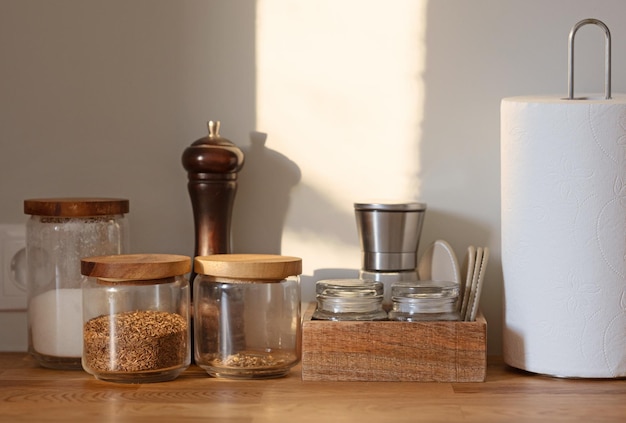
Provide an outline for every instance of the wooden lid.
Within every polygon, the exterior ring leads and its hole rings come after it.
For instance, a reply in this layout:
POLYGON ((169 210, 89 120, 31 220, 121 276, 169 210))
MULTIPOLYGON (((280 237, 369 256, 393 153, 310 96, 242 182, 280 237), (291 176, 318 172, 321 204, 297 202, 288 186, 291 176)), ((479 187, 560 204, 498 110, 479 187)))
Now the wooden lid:
POLYGON ((110 215, 116 215, 128 213, 129 209, 129 200, 125 199, 111 198, 44 198, 40 199, 30 199, 24 200, 24 213, 30 215, 64 217, 80 217, 110 215))
POLYGON ((194 261, 195 272, 203 275, 233 279, 258 280, 281 280, 289 276, 301 275, 302 269, 302 259, 297 257, 263 254, 218 254, 214 255, 196 257, 194 261))
POLYGON ((125 254, 123 255, 114 255, 90 257, 81 259, 81 274, 87 276, 107 279, 128 280, 150 280, 166 278, 185 274, 191 271, 191 258, 187 256, 164 254, 125 254))

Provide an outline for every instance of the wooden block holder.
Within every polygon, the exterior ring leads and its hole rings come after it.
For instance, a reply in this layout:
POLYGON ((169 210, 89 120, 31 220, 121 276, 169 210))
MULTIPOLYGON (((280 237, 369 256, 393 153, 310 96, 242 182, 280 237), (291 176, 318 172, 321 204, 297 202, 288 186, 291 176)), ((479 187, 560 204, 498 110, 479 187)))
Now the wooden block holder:
POLYGON ((302 381, 403 381, 426 382, 484 382, 486 375, 486 353, 487 323, 481 311, 474 322, 446 321, 419 322, 375 321, 333 321, 311 320, 317 304, 311 303, 303 315, 302 336, 302 381))

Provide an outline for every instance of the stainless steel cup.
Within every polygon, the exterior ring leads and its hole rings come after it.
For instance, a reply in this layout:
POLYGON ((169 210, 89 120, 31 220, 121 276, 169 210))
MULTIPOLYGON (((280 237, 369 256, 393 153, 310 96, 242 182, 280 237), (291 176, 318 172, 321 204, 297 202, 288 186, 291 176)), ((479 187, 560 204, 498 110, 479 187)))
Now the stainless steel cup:
POLYGON ((417 252, 426 208, 426 204, 414 202, 408 203, 354 203, 357 226, 362 249, 362 269, 370 271, 393 271, 414 270, 417 265, 417 252))

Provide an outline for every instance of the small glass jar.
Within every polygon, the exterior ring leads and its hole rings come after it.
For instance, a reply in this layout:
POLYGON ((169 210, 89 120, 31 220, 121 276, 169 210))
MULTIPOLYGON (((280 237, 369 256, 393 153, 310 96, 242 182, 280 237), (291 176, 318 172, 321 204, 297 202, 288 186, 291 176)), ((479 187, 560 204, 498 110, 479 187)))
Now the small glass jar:
POLYGON ((436 281, 421 281, 413 282, 403 281, 392 284, 392 308, 389 312, 389 319, 399 321, 455 321, 460 320, 460 314, 458 308, 459 286, 456 282, 436 281))
POLYGON ((302 269, 302 259, 295 257, 259 254, 218 254, 194 258, 194 266, 197 276, 194 281, 194 316, 195 362, 212 376, 217 377, 247 379, 283 377, 301 360, 301 298, 299 277, 302 269))
POLYGON ((356 279, 329 279, 316 282, 316 291, 317 307, 311 318, 319 320, 354 321, 368 321, 387 320, 387 314, 382 307, 384 292, 383 283, 379 281, 356 279))
POLYGON ((126 253, 129 244, 128 223, 125 215, 129 210, 129 201, 124 199, 94 198, 51 198, 47 199, 29 199, 24 201, 24 213, 31 215, 26 225, 26 260, 28 311, 28 336, 29 352, 41 366, 56 369, 81 369, 82 341, 82 308, 80 258, 88 256, 126 253))
POLYGON ((161 382, 174 379, 189 366, 191 357, 190 326, 190 288, 185 274, 191 271, 191 257, 163 254, 129 254, 82 258, 80 271, 89 278, 83 284, 83 339, 82 368, 99 380, 126 383, 161 382))

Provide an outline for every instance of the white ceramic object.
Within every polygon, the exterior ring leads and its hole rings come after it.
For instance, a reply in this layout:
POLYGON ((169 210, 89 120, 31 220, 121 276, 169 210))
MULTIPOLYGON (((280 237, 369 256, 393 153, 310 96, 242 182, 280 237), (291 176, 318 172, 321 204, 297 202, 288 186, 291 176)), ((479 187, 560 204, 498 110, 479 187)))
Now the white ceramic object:
POLYGON ((460 267, 456 256, 451 246, 445 240, 435 240, 426 250, 420 259, 418 266, 418 272, 420 280, 447 281, 459 283, 461 278, 460 273, 460 267))

